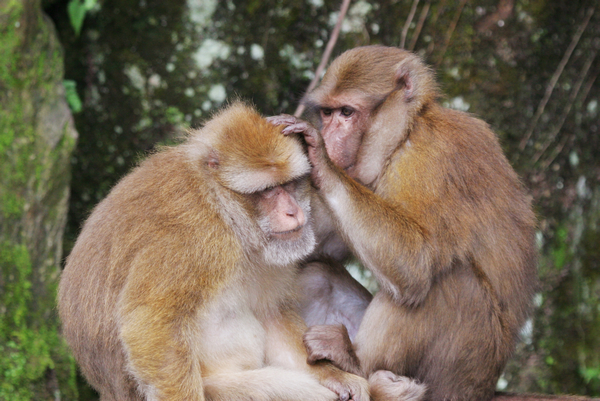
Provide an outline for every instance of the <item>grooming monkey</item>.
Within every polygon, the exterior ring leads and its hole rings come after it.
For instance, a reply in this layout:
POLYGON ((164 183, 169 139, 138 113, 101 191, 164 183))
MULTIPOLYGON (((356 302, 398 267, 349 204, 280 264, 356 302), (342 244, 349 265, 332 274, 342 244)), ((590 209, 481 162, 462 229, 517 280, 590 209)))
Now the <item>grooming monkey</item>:
POLYGON ((215 116, 201 130, 193 131, 185 143, 156 153, 125 177, 91 213, 67 261, 59 286, 59 310, 64 334, 88 382, 99 391, 102 401, 147 400, 199 400, 368 400, 367 382, 362 378, 345 372, 328 363, 309 366, 301 337, 306 328, 296 310, 296 262, 311 252, 315 244, 310 205, 309 163, 298 139, 280 135, 281 129, 268 123, 250 107, 238 102, 215 116))
POLYGON ((287 126, 282 133, 303 133, 307 144, 313 184, 332 221, 329 227, 317 227, 319 249, 299 280, 305 288, 304 315, 310 327, 304 338, 311 362, 327 358, 344 369, 368 376, 373 400, 490 400, 528 314, 536 283, 535 217, 525 190, 504 155, 496 137, 484 122, 460 111, 443 108, 437 101, 439 95, 433 74, 416 55, 397 48, 370 46, 346 51, 331 64, 319 87, 305 97, 306 108, 313 112, 320 133, 304 121, 285 115, 270 118, 271 123, 287 126), (356 288, 339 264, 351 253, 372 272, 381 288, 372 301, 356 288))

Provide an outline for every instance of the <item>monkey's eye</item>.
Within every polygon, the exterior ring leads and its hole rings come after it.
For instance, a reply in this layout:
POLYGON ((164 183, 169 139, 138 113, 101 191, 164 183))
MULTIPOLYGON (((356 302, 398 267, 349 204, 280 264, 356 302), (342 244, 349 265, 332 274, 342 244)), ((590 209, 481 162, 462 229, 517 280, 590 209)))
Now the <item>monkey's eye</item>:
POLYGON ((341 113, 342 115, 347 117, 352 115, 354 112, 354 110, 352 108, 348 107, 342 107, 341 109, 341 113))
POLYGON ((326 116, 330 116, 332 113, 332 109, 328 108, 322 108, 321 111, 322 114, 326 116))
POLYGON ((295 191, 308 176, 309 175, 305 175, 298 177, 293 180, 288 182, 284 184, 282 184, 283 187, 290 192, 291 192, 295 191))

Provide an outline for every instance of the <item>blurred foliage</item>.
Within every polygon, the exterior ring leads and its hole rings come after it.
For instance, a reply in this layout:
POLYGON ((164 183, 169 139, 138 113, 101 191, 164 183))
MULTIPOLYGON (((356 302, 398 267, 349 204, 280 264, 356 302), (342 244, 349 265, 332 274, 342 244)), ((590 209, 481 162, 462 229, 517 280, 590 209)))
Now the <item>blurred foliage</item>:
MULTIPOLYGON (((485 119, 499 135, 507 155, 531 191, 539 218, 540 270, 541 284, 535 315, 524 331, 524 339, 501 384, 512 390, 600 395, 600 284, 598 254, 600 199, 599 87, 600 11, 595 0, 467 0, 376 1, 354 0, 351 5, 333 56, 351 47, 368 44, 401 45, 420 54, 436 71, 448 106, 468 111, 485 119)), ((265 115, 293 111, 312 77, 332 29, 341 1, 232 0, 98 0, 98 7, 87 12, 79 36, 74 35, 68 12, 69 0, 47 0, 45 9, 55 23, 65 50, 66 78, 75 82, 83 110, 74 117, 81 138, 72 160, 73 182, 65 251, 69 250, 84 218, 110 188, 158 143, 175 140, 182 131, 199 125, 222 103, 237 96, 252 100, 265 115)))
POLYGON ((81 29, 86 13, 94 8, 97 4, 97 0, 70 0, 67 9, 70 21, 73 28, 77 36, 80 34, 81 29))

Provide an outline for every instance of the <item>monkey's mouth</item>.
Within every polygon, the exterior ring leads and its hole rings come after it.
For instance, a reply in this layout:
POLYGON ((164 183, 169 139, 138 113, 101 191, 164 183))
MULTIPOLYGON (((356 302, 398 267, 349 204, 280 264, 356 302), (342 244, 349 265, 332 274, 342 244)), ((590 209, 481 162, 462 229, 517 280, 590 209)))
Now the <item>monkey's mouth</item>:
POLYGON ((300 225, 302 226, 299 226, 294 229, 288 231, 274 232, 271 233, 271 237, 274 238, 281 240, 294 240, 299 238, 302 234, 302 230, 304 226, 305 225, 300 225))

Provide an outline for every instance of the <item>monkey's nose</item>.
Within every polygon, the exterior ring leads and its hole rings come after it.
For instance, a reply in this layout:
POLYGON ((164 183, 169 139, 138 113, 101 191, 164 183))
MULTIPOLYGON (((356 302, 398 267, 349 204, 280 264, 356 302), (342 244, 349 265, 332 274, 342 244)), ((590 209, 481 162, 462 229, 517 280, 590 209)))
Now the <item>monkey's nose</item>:
POLYGON ((296 230, 302 227, 305 223, 305 216, 303 212, 299 206, 294 204, 290 204, 283 210, 285 210, 280 216, 279 224, 277 224, 277 227, 274 227, 276 232, 287 232, 296 230))
POLYGON ((301 208, 297 205, 291 205, 288 209, 286 213, 287 216, 291 219, 296 222, 296 225, 302 227, 305 223, 305 216, 301 208))

